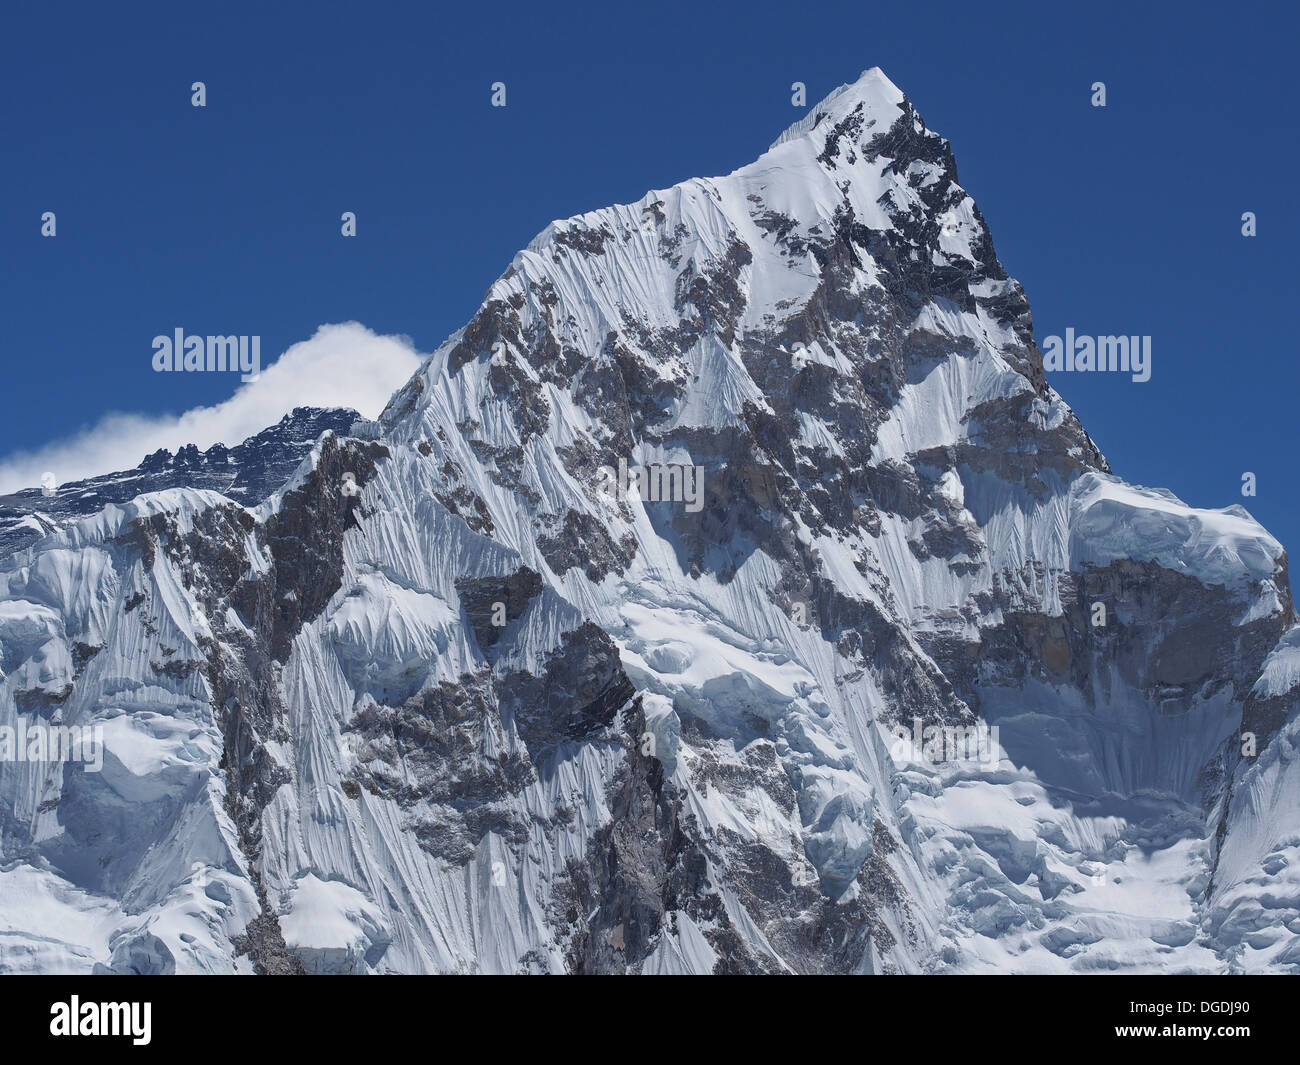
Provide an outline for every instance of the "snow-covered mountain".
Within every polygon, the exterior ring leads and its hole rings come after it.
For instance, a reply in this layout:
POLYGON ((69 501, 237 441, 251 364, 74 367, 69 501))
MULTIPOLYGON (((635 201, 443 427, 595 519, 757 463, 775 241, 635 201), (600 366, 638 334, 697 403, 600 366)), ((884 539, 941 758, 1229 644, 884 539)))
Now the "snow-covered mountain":
POLYGON ((81 518, 97 513, 108 504, 126 504, 140 494, 176 487, 211 488, 241 503, 255 505, 283 484, 324 431, 346 432, 359 415, 354 410, 299 407, 283 417, 281 421, 231 448, 219 443, 202 452, 192 444, 173 454, 163 448, 144 459, 135 469, 0 497, 0 556, 6 556, 81 518))
POLYGON ((493 285, 475 317, 437 350, 376 421, 323 433, 287 481, 262 501, 201 485, 153 490, 50 531, 0 565, 0 726, 101 725, 104 765, 0 762, 0 970, 158 972, 1023 972, 1300 970, 1300 640, 1282 547, 1240 507, 1208 512, 1119 479, 1044 374, 1023 289, 1006 275, 948 148, 876 68, 819 103, 752 165, 548 226, 493 285), (617 489, 609 472, 631 467, 674 479, 665 499, 617 489))

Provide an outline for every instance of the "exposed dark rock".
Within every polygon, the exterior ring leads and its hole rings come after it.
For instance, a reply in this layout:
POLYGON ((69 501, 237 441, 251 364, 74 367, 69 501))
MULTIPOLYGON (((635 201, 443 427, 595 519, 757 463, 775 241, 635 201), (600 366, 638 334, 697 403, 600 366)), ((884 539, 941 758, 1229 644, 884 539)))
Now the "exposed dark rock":
POLYGON ((598 735, 612 723, 617 712, 636 692, 623 670, 618 649, 606 633, 589 621, 563 637, 561 647, 552 653, 541 676, 518 672, 501 679, 499 690, 503 714, 509 713, 535 760, 565 741, 582 741, 598 735))
POLYGON ((521 617, 531 600, 541 593, 543 585, 540 575, 525 566, 506 577, 463 578, 455 582, 461 603, 480 647, 485 650, 494 646, 501 637, 507 625, 521 617), (496 617, 502 621, 500 625, 495 622, 496 617))
POLYGON ((552 534, 540 534, 537 543, 549 567, 556 573, 562 575, 575 567, 582 568, 590 580, 598 583, 609 573, 622 573, 632 561, 636 547, 635 537, 627 536, 620 542, 615 542, 601 522, 591 515, 570 510, 565 514, 562 526, 552 534))

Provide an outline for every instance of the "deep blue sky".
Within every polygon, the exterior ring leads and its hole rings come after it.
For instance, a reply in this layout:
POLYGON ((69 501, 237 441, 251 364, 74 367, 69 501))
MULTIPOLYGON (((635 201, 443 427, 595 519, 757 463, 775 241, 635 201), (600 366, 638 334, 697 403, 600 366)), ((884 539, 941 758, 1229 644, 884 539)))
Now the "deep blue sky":
POLYGON ((592 5, 481 3, 254 5, 7 5, 0 19, 0 281, 5 392, 0 455, 66 436, 109 410, 176 411, 226 398, 236 382, 216 375, 154 375, 150 339, 180 324, 192 332, 261 334, 264 362, 323 323, 356 319, 379 332, 407 334, 426 352, 465 322, 513 254, 552 219, 624 201, 691 176, 722 174, 753 159, 801 112, 790 106, 790 83, 806 81, 810 101, 879 64, 953 146, 962 182, 983 209, 1004 266, 1027 287, 1037 333, 1151 334, 1154 378, 1053 376, 1120 474, 1132 482, 1166 486, 1196 506, 1243 504, 1287 545, 1300 543, 1295 419, 1296 176, 1300 169, 1294 54, 1300 21, 1282 5, 1136 4, 877 4, 841 3, 592 5), (358 212, 359 237, 339 237, 341 211, 358 212), (508 107, 489 107, 489 84, 507 82, 508 107), (57 211, 58 237, 39 237, 43 210, 57 211), (1258 498, 1241 499, 1242 471, 1259 475, 1258 498), (190 107, 192 81, 207 82, 208 108, 190 107), (1090 107, 1090 84, 1107 83, 1108 107, 1090 107), (1260 235, 1243 238, 1240 214, 1256 211, 1260 235))

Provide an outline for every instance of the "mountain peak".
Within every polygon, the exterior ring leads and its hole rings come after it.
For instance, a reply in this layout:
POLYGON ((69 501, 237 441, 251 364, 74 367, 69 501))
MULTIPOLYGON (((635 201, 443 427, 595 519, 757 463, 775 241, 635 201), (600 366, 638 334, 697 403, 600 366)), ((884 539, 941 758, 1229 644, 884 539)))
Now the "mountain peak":
POLYGON ((774 149, 789 141, 806 136, 816 130, 824 134, 860 108, 866 119, 888 127, 898 118, 898 109, 907 103, 906 96, 878 66, 863 71, 855 81, 840 85, 807 111, 805 116, 788 127, 769 149, 774 149))

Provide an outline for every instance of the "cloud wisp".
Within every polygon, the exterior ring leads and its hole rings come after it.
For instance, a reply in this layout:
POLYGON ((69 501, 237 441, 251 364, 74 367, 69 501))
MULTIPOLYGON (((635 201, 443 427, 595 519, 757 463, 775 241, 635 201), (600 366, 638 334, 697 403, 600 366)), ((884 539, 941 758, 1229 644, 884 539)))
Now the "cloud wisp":
POLYGON ((14 452, 0 459, 0 493, 38 486, 49 471, 60 484, 134 467, 145 457, 162 447, 172 451, 191 443, 203 450, 219 442, 232 446, 275 423, 297 406, 351 407, 365 417, 376 418, 393 393, 415 373, 424 359, 405 337, 379 335, 357 322, 322 325, 310 339, 292 345, 255 380, 244 384, 227 400, 212 406, 194 408, 176 416, 117 412, 105 414, 95 425, 74 435, 25 452, 14 452))

